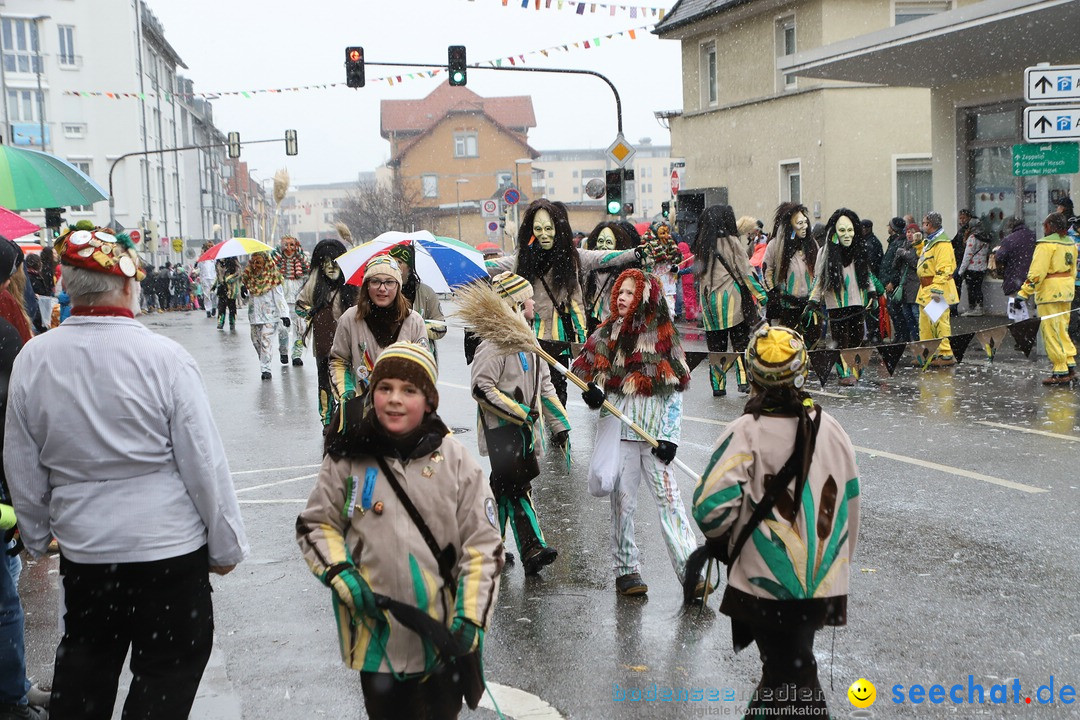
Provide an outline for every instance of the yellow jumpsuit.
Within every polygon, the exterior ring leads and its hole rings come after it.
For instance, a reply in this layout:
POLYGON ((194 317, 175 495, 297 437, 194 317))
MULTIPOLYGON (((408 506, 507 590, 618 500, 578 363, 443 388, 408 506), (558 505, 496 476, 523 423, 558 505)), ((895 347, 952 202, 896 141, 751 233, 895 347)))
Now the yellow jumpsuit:
MULTIPOLYGON (((949 306, 960 302, 953 277, 956 267, 955 257, 949 237, 942 229, 937 235, 927 240, 917 264, 917 271, 920 281, 920 287, 915 301, 922 309, 931 301, 933 291, 940 290, 949 306)), ((951 346, 948 339, 951 334, 950 314, 947 310, 939 318, 937 322, 931 322, 925 311, 920 309, 919 318, 920 341, 943 337, 937 352, 937 356, 944 359, 952 358, 951 346)))
POLYGON ((1052 364, 1053 373, 1058 375, 1070 373, 1075 369, 1076 348, 1068 334, 1069 313, 1074 295, 1077 270, 1077 247, 1070 237, 1052 234, 1037 241, 1026 281, 1018 292, 1018 296, 1026 299, 1034 294, 1047 354, 1052 364))

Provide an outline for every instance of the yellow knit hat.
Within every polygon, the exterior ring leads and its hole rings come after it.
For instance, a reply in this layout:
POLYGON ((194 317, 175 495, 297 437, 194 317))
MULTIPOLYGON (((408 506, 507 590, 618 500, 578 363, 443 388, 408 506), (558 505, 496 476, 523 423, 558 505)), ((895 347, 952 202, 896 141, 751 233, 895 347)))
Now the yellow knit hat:
POLYGON ((778 387, 790 384, 797 389, 802 388, 808 373, 808 357, 803 339, 797 332, 786 327, 763 325, 754 334, 745 352, 745 361, 753 382, 763 388, 778 387))

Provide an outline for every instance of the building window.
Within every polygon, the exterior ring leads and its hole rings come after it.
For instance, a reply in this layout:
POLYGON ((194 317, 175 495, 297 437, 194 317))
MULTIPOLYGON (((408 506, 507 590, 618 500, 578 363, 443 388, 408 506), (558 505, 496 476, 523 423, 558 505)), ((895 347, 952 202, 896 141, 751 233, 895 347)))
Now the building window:
POLYGON ((19 122, 23 123, 38 122, 39 96, 36 91, 28 90, 8 90, 8 116, 10 122, 19 122))
MULTIPOLYGON (((776 20, 776 55, 778 60, 795 54, 797 50, 796 35, 796 25, 794 16, 790 16, 776 20)), ((786 74, 777 72, 777 92, 794 89, 797 85, 796 77, 791 74, 786 74)))
POLYGON ((716 42, 708 42, 700 46, 701 106, 706 107, 715 107, 718 103, 716 42))
POLYGON ((781 201, 787 201, 801 203, 801 163, 797 161, 785 161, 780 164, 780 186, 781 201))
POLYGON ((901 215, 910 214, 919 220, 932 209, 932 180, 931 161, 929 157, 896 159, 896 200, 895 215, 901 215))
POLYGON ((478 141, 476 132, 454 133, 454 157, 459 158, 478 157, 478 141))
POLYGON ((58 25, 59 40, 58 63, 62 66, 73 67, 76 63, 76 59, 74 47, 74 26, 66 25, 58 25))
POLYGON ((547 178, 551 179, 552 178, 554 177, 554 171, 550 170, 548 170, 547 173, 547 178))
POLYGON ((0 28, 0 36, 3 48, 3 63, 5 72, 32 73, 41 71, 40 60, 38 56, 39 44, 37 23, 30 19, 3 18, 0 28))
POLYGON ((85 137, 86 125, 82 124, 63 124, 62 126, 64 137, 70 139, 81 139, 85 137))
POLYGON ((438 176, 433 174, 432 174, 422 176, 422 194, 424 198, 434 198, 438 197, 438 183, 437 185, 438 176))
POLYGON ((951 10, 953 3, 949 0, 914 0, 908 1, 896 0, 894 4, 894 25, 897 25, 951 10))
MULTIPOLYGON (((91 162, 88 160, 75 160, 70 159, 67 161, 90 178, 91 176, 91 162)), ((72 206, 71 209, 75 212, 89 212, 93 210, 93 205, 83 205, 81 206, 72 206)))

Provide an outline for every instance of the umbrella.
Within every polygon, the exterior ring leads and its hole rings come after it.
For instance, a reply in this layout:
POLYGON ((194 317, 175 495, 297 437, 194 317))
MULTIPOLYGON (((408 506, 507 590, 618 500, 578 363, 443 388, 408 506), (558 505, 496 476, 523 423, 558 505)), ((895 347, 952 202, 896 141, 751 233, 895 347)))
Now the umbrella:
POLYGON ((35 243, 17 243, 19 247, 25 255, 32 254, 40 254, 43 249, 42 245, 35 243))
POLYGON ((196 262, 201 262, 207 260, 213 260, 255 253, 273 251, 270 246, 251 238, 240 238, 227 239, 216 244, 201 255, 196 262))
POLYGON ((484 242, 477 245, 475 249, 482 253, 489 252, 501 252, 502 248, 497 244, 493 242, 484 242))
POLYGON ((7 145, 0 145, 0 206, 13 210, 87 205, 107 198, 106 192, 86 175, 65 160, 49 154, 33 150, 17 148, 7 145))
POLYGON ((40 227, 23 218, 18 214, 4 208, 0 207, 0 236, 8 238, 17 238, 25 236, 38 231, 40 227))
POLYGON ((422 280, 436 292, 449 292, 453 288, 487 276, 482 254, 473 247, 452 239, 438 239, 426 231, 407 233, 390 231, 343 254, 336 261, 350 284, 361 284, 364 266, 371 257, 388 252, 392 246, 411 243, 414 249, 415 270, 422 280))

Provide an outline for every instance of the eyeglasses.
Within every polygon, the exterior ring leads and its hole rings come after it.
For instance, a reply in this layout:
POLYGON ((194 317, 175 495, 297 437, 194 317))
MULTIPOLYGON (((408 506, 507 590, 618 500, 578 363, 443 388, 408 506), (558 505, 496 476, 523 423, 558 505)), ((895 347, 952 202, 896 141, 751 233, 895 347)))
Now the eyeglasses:
POLYGON ((397 281, 392 279, 382 280, 373 279, 369 281, 370 287, 383 288, 389 288, 394 287, 398 285, 397 281))

